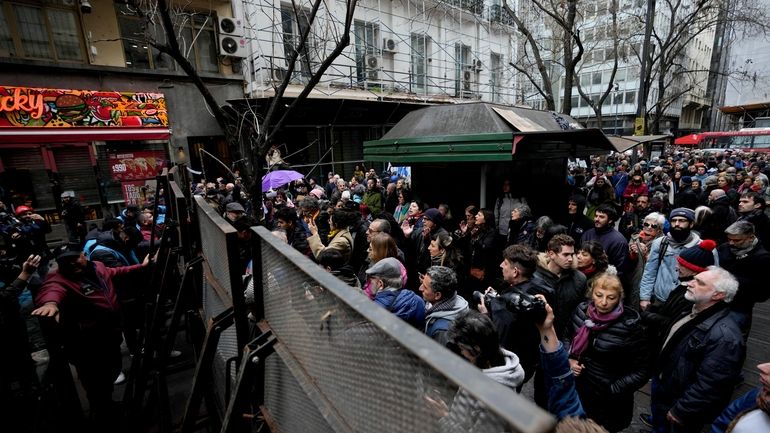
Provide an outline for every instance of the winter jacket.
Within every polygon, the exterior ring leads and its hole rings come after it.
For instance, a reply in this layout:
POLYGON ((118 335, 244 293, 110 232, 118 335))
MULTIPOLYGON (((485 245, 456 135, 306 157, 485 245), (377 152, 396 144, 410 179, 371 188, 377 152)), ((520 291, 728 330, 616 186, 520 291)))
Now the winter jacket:
POLYGON ((526 205, 528 201, 523 197, 513 197, 511 193, 507 193, 497 198, 494 209, 495 225, 497 232, 502 236, 508 236, 508 224, 512 212, 514 208, 522 204, 526 205))
MULTIPOLYGON (((461 389, 455 396, 449 409, 448 414, 439 421, 439 431, 443 433, 465 433, 469 432, 480 433, 495 433, 508 430, 507 424, 503 424, 499 417, 491 413, 486 409, 466 391, 461 389)), ((501 348, 506 363, 501 366, 497 366, 481 370, 487 377, 513 390, 524 382, 524 372, 516 354, 501 348)))
POLYGON ((435 311, 435 306, 429 306, 426 312, 425 329, 424 333, 442 345, 446 345, 447 341, 446 332, 458 316, 469 309, 467 300, 456 294, 445 303, 440 303, 441 311, 435 311))
POLYGON ((378 215, 382 210, 382 194, 378 189, 377 191, 367 190, 363 196, 362 203, 367 205, 370 211, 371 215, 378 215))
POLYGON ((751 316, 752 311, 755 303, 759 303, 770 299, 770 287, 767 282, 767 271, 770 267, 770 253, 759 243, 747 254, 737 258, 727 244, 723 244, 717 247, 720 266, 730 272, 738 280, 739 289, 730 305, 730 309, 751 316))
MULTIPOLYGON (((719 416, 713 423, 711 427, 710 433, 729 433, 734 427, 733 421, 738 420, 743 416, 752 411, 758 409, 757 400, 758 395, 761 393, 762 388, 761 386, 751 390, 734 400, 719 416)), ((763 416, 769 416, 767 413, 763 416)))
POLYGON ((521 244, 522 245, 532 245, 536 234, 536 223, 530 220, 524 218, 517 220, 509 220, 509 230, 507 236, 507 245, 521 244))
POLYGON ((703 425, 712 422, 729 401, 734 388, 740 379, 741 368, 745 358, 746 348, 740 329, 731 316, 728 304, 720 302, 697 314, 695 318, 684 325, 670 338, 658 357, 655 367, 655 374, 660 386, 654 390, 652 397, 662 411, 670 410, 673 415, 682 422, 688 431, 700 431, 703 425))
POLYGON ((675 243, 670 236, 662 237, 653 240, 650 246, 647 260, 640 284, 640 300, 645 301, 650 301, 653 296, 660 301, 665 301, 673 289, 679 285, 678 279, 677 262, 676 258, 682 250, 695 246, 700 242, 700 238, 697 233, 691 232, 690 238, 683 244, 675 243), (665 248, 662 262, 660 259, 661 248, 665 248), (662 246, 665 239, 666 245, 662 246))
POLYGON ((107 231, 99 234, 96 244, 91 246, 84 252, 89 260, 103 263, 108 267, 130 266, 131 265, 139 264, 140 262, 132 250, 127 250, 122 242, 115 240, 114 235, 112 231, 107 231))
POLYGON ((492 280, 496 272, 499 268, 497 241, 496 233, 491 229, 476 234, 471 237, 469 245, 470 250, 465 257, 469 259, 467 264, 472 268, 484 269, 484 280, 488 282, 492 280))
POLYGON ((570 367, 567 349, 560 341, 558 348, 555 352, 545 352, 542 346, 540 348, 540 362, 544 373, 545 387, 548 391, 548 411, 556 416, 559 420, 569 417, 575 417, 584 418, 586 414, 583 408, 582 403, 576 389, 576 378, 570 367))
POLYGON ((693 303, 689 301, 685 298, 687 287, 686 283, 681 283, 670 293, 666 301, 661 304, 650 304, 646 310, 640 313, 647 329, 651 344, 652 350, 655 353, 659 352, 662 344, 667 336, 666 332, 675 320, 681 317, 684 313, 692 311, 693 303))
POLYGON ((302 227, 297 226, 292 230, 286 232, 288 244, 289 244, 296 250, 308 257, 314 259, 313 253, 310 248, 307 238, 306 233, 302 227))
POLYGON ((516 310, 512 311, 507 305, 507 301, 513 293, 522 293, 530 295, 541 294, 545 296, 549 304, 554 304, 554 289, 538 278, 534 278, 501 291, 498 297, 493 299, 487 307, 488 311, 498 333, 501 346, 517 354, 522 365, 525 370, 527 380, 534 374, 538 361, 539 332, 536 327, 532 318, 516 310))
POLYGON ((770 217, 767 216, 762 209, 756 209, 751 212, 746 214, 741 214, 737 220, 744 220, 754 224, 756 237, 758 238, 763 246, 767 251, 770 246, 770 217))
POLYGON ((88 262, 86 271, 76 280, 63 276, 58 270, 48 274, 43 284, 35 297, 36 305, 41 306, 49 302, 55 302, 61 312, 61 322, 65 330, 65 336, 69 338, 77 338, 81 334, 95 328, 107 328, 120 329, 121 325, 120 309, 115 289, 112 280, 115 276, 124 275, 136 270, 141 269, 142 265, 136 265, 110 268, 99 262, 88 262))
MULTIPOLYGON (((649 365, 647 341, 639 314, 634 309, 625 308, 622 315, 607 328, 590 332, 588 347, 577 360, 586 367, 577 378, 576 387, 587 416, 611 431, 619 431, 629 426, 633 413, 634 392, 645 384, 649 377, 649 365)), ((572 337, 588 319, 587 310, 589 303, 585 302, 578 306, 572 317, 572 337)))
POLYGON ((333 238, 330 239, 328 246, 324 246, 318 233, 307 238, 309 244, 314 256, 317 259, 322 251, 328 248, 338 250, 342 255, 346 262, 350 260, 353 244, 353 239, 350 232, 346 227, 336 233, 333 238))
POLYGON ((425 304, 422 298, 411 291, 406 289, 397 289, 387 288, 380 291, 375 295, 374 302, 413 326, 418 329, 423 329, 425 318, 425 304))
POLYGON ((568 229, 567 234, 573 238, 576 244, 576 248, 579 247, 583 234, 594 227, 594 222, 584 215, 580 209, 578 209, 578 213, 571 215, 567 215, 565 221, 565 225, 568 229))
POLYGON ((581 244, 590 241, 597 241, 602 245, 608 257, 609 264, 616 267, 619 276, 622 276, 626 270, 626 264, 628 260, 628 242, 622 234, 610 226, 599 229, 594 228, 585 232, 581 240, 581 244))
POLYGON ((542 258, 543 254, 539 254, 541 259, 535 272, 535 276, 541 279, 554 289, 554 304, 551 304, 555 314, 554 327, 557 335, 560 340, 565 340, 569 338, 568 332, 571 316, 575 309, 581 302, 585 300, 587 279, 580 271, 571 269, 565 270, 558 276, 547 269, 547 265, 542 258))
POLYGON ((730 199, 726 196, 721 196, 708 205, 712 211, 708 221, 707 227, 703 227, 701 234, 704 239, 711 239, 720 244, 726 241, 726 235, 724 231, 727 227, 737 220, 737 214, 730 204, 730 199))

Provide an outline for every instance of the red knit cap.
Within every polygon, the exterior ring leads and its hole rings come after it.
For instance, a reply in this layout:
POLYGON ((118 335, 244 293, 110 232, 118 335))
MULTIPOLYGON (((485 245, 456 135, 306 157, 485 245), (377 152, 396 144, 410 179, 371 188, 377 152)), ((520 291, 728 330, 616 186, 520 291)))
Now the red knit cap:
POLYGON ((714 257, 712 252, 716 247, 716 243, 712 240, 706 239, 701 241, 698 245, 683 250, 677 258, 678 263, 690 270, 698 273, 707 271, 708 266, 714 265, 714 257))

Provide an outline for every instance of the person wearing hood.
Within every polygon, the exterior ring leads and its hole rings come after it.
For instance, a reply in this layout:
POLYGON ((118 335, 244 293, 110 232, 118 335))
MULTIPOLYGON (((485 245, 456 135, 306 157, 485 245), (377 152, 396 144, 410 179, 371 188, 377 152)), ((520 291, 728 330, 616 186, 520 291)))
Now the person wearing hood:
POLYGON ((584 196, 579 194, 574 194, 568 198, 567 214, 563 224, 568 228, 568 233, 575 241, 576 245, 579 245, 583 233, 593 227, 593 223, 584 213, 586 204, 586 200, 584 196))
MULTIPOLYGON (((490 318, 483 314, 470 310, 458 316, 447 333, 448 348, 481 370, 489 378, 513 390, 517 389, 524 382, 524 371, 516 354, 501 347, 495 327, 490 318)), ((426 402, 442 417, 439 421, 439 430, 443 432, 497 432, 507 430, 507 425, 502 424, 498 417, 492 414, 466 391, 460 389, 449 404, 426 396, 426 402)))
POLYGON ((770 253, 761 244, 755 233, 755 227, 749 221, 737 221, 724 230, 728 240, 717 248, 720 266, 731 273, 739 283, 739 290, 730 306, 734 317, 744 335, 744 340, 748 335, 752 322, 753 305, 770 299, 770 290, 766 281, 767 275, 767 269, 770 269, 770 253))
POLYGON ((587 417, 595 421, 611 432, 621 431, 630 425, 633 413, 635 391, 648 382, 649 359, 646 337, 639 313, 623 305, 623 288, 618 276, 605 273, 598 276, 592 283, 588 301, 579 305, 572 316, 571 343, 569 353, 571 370, 576 378, 576 388, 587 417))
POLYGON ((379 261, 366 270, 367 279, 370 283, 370 289, 374 295, 374 302, 418 329, 423 329, 425 318, 425 304, 422 298, 411 291, 403 288, 403 284, 400 263, 396 258, 388 257, 379 261))
POLYGON ((421 285, 419 289, 426 304, 425 334, 442 345, 446 345, 448 341, 447 332, 458 316, 468 310, 468 302, 457 294, 457 276, 452 269, 442 266, 431 266, 422 277, 420 281, 421 285))

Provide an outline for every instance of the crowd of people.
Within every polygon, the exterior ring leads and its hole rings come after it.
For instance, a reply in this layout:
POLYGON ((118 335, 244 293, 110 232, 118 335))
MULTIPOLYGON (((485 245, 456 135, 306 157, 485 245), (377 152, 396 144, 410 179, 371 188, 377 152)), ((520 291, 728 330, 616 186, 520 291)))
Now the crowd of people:
MULTIPOLYGON (((770 267, 769 232, 765 157, 725 153, 706 155, 696 151, 676 153, 634 163, 625 155, 592 158, 584 167, 571 167, 564 184, 569 193, 560 214, 539 215, 529 205, 523 190, 506 180, 500 184, 499 195, 488 209, 469 202, 457 219, 447 204, 426 202, 403 178, 359 169, 348 181, 331 172, 323 184, 312 178, 296 181, 263 196, 264 224, 288 244, 387 310, 486 371, 507 367, 504 384, 520 391, 524 383, 533 379, 536 403, 558 414, 550 387, 557 378, 544 371, 542 334, 528 307, 538 295, 553 314, 553 329, 567 357, 581 411, 572 413, 592 419, 600 429, 613 432, 627 428, 632 421, 634 393, 651 380, 652 404, 641 420, 657 432, 696 432, 714 421, 727 406, 734 388, 740 383, 754 304, 770 299, 770 289, 762 283, 763 269, 770 267), (477 336, 485 326, 497 339, 497 349, 482 355, 488 349, 463 340, 470 325, 477 336)), ((742 421, 746 423, 767 422, 768 412, 742 421)), ((764 397, 758 408, 767 407, 768 384, 758 394, 764 397)))
MULTIPOLYGON (((641 418, 656 432, 698 432, 713 422, 714 431, 741 431, 762 431, 770 421, 770 366, 761 364, 762 386, 730 405, 733 390, 741 381, 754 304, 770 299, 770 288, 763 283, 764 269, 770 269, 770 213, 766 157, 724 153, 712 155, 681 151, 633 163, 625 154, 597 157, 568 169, 561 212, 542 216, 526 199, 537 193, 504 179, 491 206, 484 208, 470 200, 463 209, 453 211, 446 203, 430 203, 398 175, 357 168, 349 181, 331 172, 323 182, 308 177, 266 192, 259 203, 248 196, 237 180, 194 183, 189 191, 202 197, 239 232, 241 268, 250 268, 252 225, 262 224, 303 255, 362 294, 483 370, 490 378, 518 391, 531 379, 536 403, 571 423, 590 418, 589 431, 621 431, 631 424, 635 392, 651 380, 651 406, 641 418)), ((122 339, 134 353, 141 314, 136 301, 153 240, 159 238, 164 226, 164 206, 127 207, 117 218, 105 218, 102 227, 87 231, 70 194, 62 194, 70 246, 56 254, 45 245, 46 222, 28 206, 18 206, 10 213, 0 202, 3 248, 12 244, 22 271, 2 293, 17 294, 30 281, 34 294, 34 315, 62 319, 70 352, 97 417, 109 418, 112 384, 120 378, 119 349, 122 339), (99 348, 81 347, 84 340, 109 342, 99 348)), ((442 422, 457 431, 475 430, 452 409, 468 397, 459 393, 452 402, 432 402, 444 409, 442 422)), ((3 295, 3 315, 17 321, 18 297, 3 295)))

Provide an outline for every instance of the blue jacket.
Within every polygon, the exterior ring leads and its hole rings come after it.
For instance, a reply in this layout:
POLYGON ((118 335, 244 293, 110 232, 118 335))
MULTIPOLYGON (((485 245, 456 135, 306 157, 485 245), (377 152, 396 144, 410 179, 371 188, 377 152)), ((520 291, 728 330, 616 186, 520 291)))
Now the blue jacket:
POLYGON ((585 412, 577 392, 575 376, 571 370, 569 362, 568 353, 563 344, 560 342, 557 351, 550 353, 544 351, 541 345, 540 352, 541 365, 544 373, 545 387, 548 391, 548 411, 553 414, 559 419, 570 417, 585 417, 585 412))
POLYGON ((699 236, 693 232, 691 240, 685 244, 678 246, 671 242, 671 238, 661 237, 652 241, 648 258, 645 266, 640 284, 640 300, 645 301, 651 301, 653 294, 659 301, 663 302, 667 299, 671 291, 679 285, 677 266, 677 257, 682 250, 697 245, 701 240, 699 236), (659 260, 661 245, 664 239, 668 239, 668 245, 665 250, 662 262, 659 260))
POLYGON ((744 413, 758 408, 757 402, 757 398, 762 388, 758 387, 746 393, 732 402, 720 415, 714 422, 711 427, 710 433, 726 433, 731 423, 737 418, 744 413))
POLYGON ((581 244, 590 241, 595 241, 601 244, 607 254, 609 263, 616 267, 619 277, 626 271, 626 264, 628 260, 629 251, 628 242, 620 232, 611 227, 604 227, 600 229, 594 228, 586 231, 581 238, 581 244))
POLYGON ((423 329, 425 318, 425 305, 423 299, 410 290, 404 289, 394 290, 386 289, 379 292, 375 295, 374 302, 420 330, 423 329))

